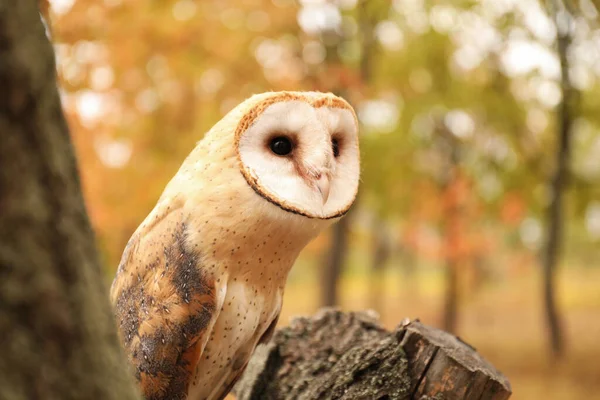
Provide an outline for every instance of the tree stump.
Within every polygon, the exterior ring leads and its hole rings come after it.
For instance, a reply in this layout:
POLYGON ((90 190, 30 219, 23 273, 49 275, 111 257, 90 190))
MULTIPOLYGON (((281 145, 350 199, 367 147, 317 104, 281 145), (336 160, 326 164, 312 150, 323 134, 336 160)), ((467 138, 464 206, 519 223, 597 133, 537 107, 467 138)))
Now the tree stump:
POLYGON ((376 318, 368 312, 345 313, 332 309, 323 309, 311 318, 295 318, 290 326, 277 331, 270 343, 257 349, 241 381, 236 385, 234 392, 238 400, 331 399, 357 400, 362 399, 416 400, 436 399, 487 400, 502 400, 510 398, 511 390, 508 380, 470 346, 451 334, 424 325, 417 321, 404 320, 392 333, 380 327, 376 318))

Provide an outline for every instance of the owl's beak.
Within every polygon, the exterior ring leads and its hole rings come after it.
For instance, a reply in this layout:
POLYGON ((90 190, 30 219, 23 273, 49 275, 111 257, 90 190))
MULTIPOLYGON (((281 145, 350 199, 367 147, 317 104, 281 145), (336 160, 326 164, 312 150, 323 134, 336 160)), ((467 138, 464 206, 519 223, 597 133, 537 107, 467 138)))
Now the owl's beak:
POLYGON ((316 182, 316 186, 320 193, 322 197, 323 205, 327 202, 329 196, 330 190, 330 182, 329 178, 326 174, 322 174, 317 178, 316 182))

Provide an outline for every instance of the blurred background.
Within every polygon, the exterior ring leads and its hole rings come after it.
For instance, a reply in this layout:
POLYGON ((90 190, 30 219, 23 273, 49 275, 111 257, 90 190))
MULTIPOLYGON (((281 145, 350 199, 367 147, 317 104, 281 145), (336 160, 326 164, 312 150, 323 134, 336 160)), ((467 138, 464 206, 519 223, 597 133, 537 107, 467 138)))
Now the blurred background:
POLYGON ((356 205, 345 219, 307 246, 290 275, 280 324, 287 324, 290 316, 313 313, 321 305, 338 305, 346 310, 375 309, 390 329, 407 316, 453 332, 473 345, 511 380, 515 399, 600 399, 600 25, 598 0, 463 0, 334 0, 50 0, 47 6, 57 58, 62 99, 76 147, 86 199, 110 283, 126 241, 154 205, 164 187, 202 134, 237 104, 252 94, 272 90, 321 90, 341 94, 355 106, 362 126, 362 185, 356 205))

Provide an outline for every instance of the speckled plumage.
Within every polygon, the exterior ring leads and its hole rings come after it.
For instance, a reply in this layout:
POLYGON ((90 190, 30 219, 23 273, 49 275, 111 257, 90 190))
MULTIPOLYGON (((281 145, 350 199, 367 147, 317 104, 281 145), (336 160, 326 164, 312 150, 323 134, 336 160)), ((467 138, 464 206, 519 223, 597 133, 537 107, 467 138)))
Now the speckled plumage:
POLYGON ((146 399, 222 399, 243 371, 257 343, 269 339, 279 314, 287 275, 298 254, 313 237, 347 211, 354 199, 358 185, 358 142, 356 136, 356 118, 350 106, 340 98, 323 93, 279 92, 254 96, 239 105, 213 127, 198 144, 166 188, 156 206, 132 236, 125 250, 111 289, 111 295, 122 342, 146 399), (275 167, 270 171, 268 160, 262 165, 261 150, 253 143, 255 131, 282 123, 276 133, 299 126, 298 139, 298 148, 289 160, 273 159, 275 167), (346 147, 342 158, 334 159, 330 149, 321 148, 333 134, 338 135, 346 147), (317 206, 319 195, 313 180, 327 173, 327 183, 332 185, 330 200, 323 196, 322 206, 317 206), (351 132, 323 132, 345 126, 352 124, 351 132), (278 186, 276 173, 282 173, 282 187, 278 186), (295 188, 296 182, 306 182, 306 187, 295 188), (344 110, 341 116, 330 110, 344 110), (296 165, 287 169, 286 162, 296 165))

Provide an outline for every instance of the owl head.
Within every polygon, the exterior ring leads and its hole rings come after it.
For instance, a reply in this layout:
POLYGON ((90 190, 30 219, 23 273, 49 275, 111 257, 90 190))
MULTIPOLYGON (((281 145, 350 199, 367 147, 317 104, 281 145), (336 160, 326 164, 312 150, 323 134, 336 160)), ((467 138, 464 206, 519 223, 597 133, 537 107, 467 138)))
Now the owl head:
POLYGON ((319 228, 345 214, 353 203, 358 189, 360 169, 357 118, 351 106, 344 100, 332 94, 313 92, 269 92, 250 97, 232 110, 209 130, 186 160, 163 194, 162 200, 166 200, 184 192, 192 204, 206 204, 214 210, 212 216, 230 207, 224 207, 224 202, 232 202, 231 209, 238 208, 238 212, 256 219, 259 214, 268 219, 275 215, 277 222, 283 217, 298 222, 310 220, 315 224, 301 224, 319 228))
POLYGON ((351 106, 344 100, 332 94, 313 92, 275 92, 255 96, 240 105, 233 113, 243 111, 235 130, 234 145, 240 171, 248 184, 259 196, 287 212, 315 219, 333 219, 346 213, 356 197, 360 171, 357 118, 351 106))

